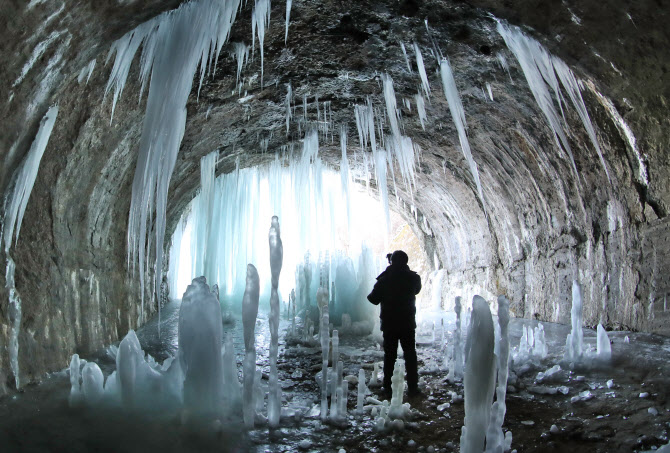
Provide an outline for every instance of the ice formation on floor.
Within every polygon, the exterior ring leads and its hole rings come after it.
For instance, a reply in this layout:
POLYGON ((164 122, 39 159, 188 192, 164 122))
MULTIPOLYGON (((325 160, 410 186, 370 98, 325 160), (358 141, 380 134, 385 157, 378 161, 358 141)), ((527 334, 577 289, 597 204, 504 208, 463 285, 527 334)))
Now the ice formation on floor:
POLYGON ((572 327, 571 333, 567 335, 564 359, 569 362, 576 362, 580 361, 584 353, 583 348, 582 311, 582 293, 581 286, 577 280, 573 280, 572 293, 571 323, 572 327))
MULTIPOLYGON (((204 277, 199 277, 194 280, 182 299, 179 317, 179 340, 178 358, 184 377, 183 390, 184 406, 194 412, 215 413, 219 410, 222 400, 223 366, 222 362, 221 347, 223 342, 220 304, 208 286, 204 277)), ((120 346, 120 354, 124 349, 120 346)))
POLYGON ((612 355, 611 345, 607 333, 601 324, 598 324, 597 329, 597 358, 604 361, 608 361, 611 359, 612 355))
POLYGON ((327 291, 322 287, 317 290, 317 300, 321 309, 320 328, 320 333, 319 331, 322 355, 321 388, 321 421, 326 420, 328 412, 328 403, 327 399, 328 393, 328 362, 330 341, 329 328, 329 317, 327 299, 327 291))
POLYGON ((271 337, 269 358, 270 360, 270 369, 268 403, 268 420, 270 427, 274 427, 278 426, 281 412, 281 389, 279 385, 277 365, 279 335, 278 330, 279 326, 280 308, 280 303, 278 293, 279 276, 281 271, 283 260, 283 247, 281 238, 279 221, 277 216, 273 216, 271 220, 271 225, 269 233, 270 260, 271 270, 271 283, 272 287, 270 301, 270 331, 271 337))
POLYGON ((503 296, 498 296, 498 321, 500 328, 500 336, 498 350, 498 354, 496 358, 497 374, 497 383, 495 391, 496 399, 491 409, 491 416, 486 435, 486 453, 501 453, 506 450, 505 445, 505 437, 503 434, 502 427, 506 411, 506 394, 508 382, 509 368, 509 336, 508 332, 509 318, 509 301, 503 296))
POLYGON ((479 296, 473 296, 473 310, 467 337, 466 351, 466 368, 464 382, 465 420, 460 442, 461 453, 481 453, 484 449, 486 431, 490 420, 491 404, 494 392, 496 364, 494 353, 494 330, 492 316, 487 302, 479 296))
POLYGON ((516 363, 522 363, 532 358, 544 359, 548 353, 548 348, 545 337, 544 327, 542 323, 538 323, 538 326, 534 328, 531 326, 523 326, 523 331, 518 348, 515 349, 513 356, 516 363))
POLYGON ((243 416, 245 425, 250 428, 253 428, 255 420, 254 388, 256 368, 255 333, 255 327, 258 311, 260 284, 258 273, 256 269, 252 264, 248 264, 247 268, 246 287, 242 304, 242 314, 245 348, 245 357, 243 363, 243 381, 244 385, 243 390, 243 416))

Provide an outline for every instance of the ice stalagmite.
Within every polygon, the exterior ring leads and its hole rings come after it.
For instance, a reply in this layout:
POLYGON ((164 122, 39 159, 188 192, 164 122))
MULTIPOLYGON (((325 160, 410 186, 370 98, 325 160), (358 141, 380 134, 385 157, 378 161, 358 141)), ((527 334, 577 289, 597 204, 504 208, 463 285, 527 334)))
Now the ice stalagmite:
POLYGON ((462 342, 461 319, 461 312, 462 306, 461 302, 462 298, 458 295, 455 299, 456 325, 454 336, 454 375, 457 379, 463 376, 463 347, 462 342))
POLYGON ((583 351, 582 311, 582 293, 581 286, 577 280, 573 280, 572 291, 571 325, 572 326, 571 333, 567 335, 565 353, 564 357, 567 362, 577 362, 582 359, 583 351))
POLYGON ((460 442, 460 453, 481 453, 484 449, 487 427, 489 422, 494 389, 496 368, 494 350, 494 343, 495 337, 492 316, 487 302, 481 297, 476 295, 473 299, 473 309, 466 343, 466 368, 464 380, 465 420, 460 442))
POLYGON ((223 354, 223 402, 229 406, 237 406, 241 404, 242 396, 237 371, 237 366, 232 336, 230 332, 227 332, 225 340, 223 354))
POLYGON ((486 453, 503 453, 505 450, 505 438, 503 434, 502 427, 506 411, 506 395, 508 374, 509 370, 508 366, 509 362, 509 336, 508 332, 509 316, 509 302, 505 296, 498 296, 498 320, 500 328, 500 336, 497 361, 497 374, 496 401, 493 405, 491 411, 491 416, 486 436, 486 453))
POLYGON ((78 354, 74 354, 71 359, 69 370, 71 389, 69 397, 69 402, 70 406, 75 406, 79 404, 82 398, 81 390, 80 375, 80 359, 78 354))
POLYGON ((278 351, 278 333, 280 309, 279 304, 278 285, 283 259, 283 247, 281 239, 279 221, 277 216, 273 216, 271 220, 271 225, 269 233, 270 260, 271 274, 270 323, 270 332, 271 336, 270 349, 270 370, 268 404, 268 422, 271 427, 276 427, 279 423, 281 408, 281 391, 278 381, 277 361, 278 351))
POLYGON ((321 309, 320 340, 322 350, 321 401, 321 420, 326 420, 328 412, 328 403, 327 399, 328 391, 328 361, 330 341, 329 330, 328 295, 327 289, 320 287, 317 292, 317 303, 321 309))
POLYGON ((363 408, 366 394, 368 390, 365 383, 365 370, 360 367, 358 376, 357 395, 357 400, 356 413, 363 413, 363 408))
POLYGON ((609 361, 612 356, 611 345, 607 333, 601 324, 598 324, 597 329, 597 355, 598 359, 605 361, 609 361))
POLYGON ((398 359, 395 364, 392 379, 392 396, 388 414, 390 419, 403 418, 405 413, 405 409, 402 402, 403 398, 405 382, 405 361, 402 359, 398 359))
POLYGON ((243 364, 244 381, 243 398, 243 415, 245 425, 249 428, 253 428, 255 419, 254 388, 254 377, 256 370, 255 329, 256 320, 258 312, 260 284, 258 273, 256 269, 252 264, 248 264, 247 268, 246 287, 242 304, 242 315, 245 349, 245 356, 243 364))
POLYGON ((477 189, 477 193, 485 211, 484 198, 477 165, 472 155, 466 131, 466 121, 463 107, 455 82, 451 66, 448 60, 444 59, 441 62, 440 71, 444 93, 447 99, 452 117, 457 130, 462 151, 467 161, 477 189))
POLYGON ((94 362, 87 362, 82 369, 82 388, 84 397, 89 404, 94 405, 98 403, 103 396, 103 389, 104 379, 103 374, 99 366, 94 362))
POLYGON ((178 355, 181 367, 184 374, 184 406, 196 412, 211 414, 222 411, 222 402, 223 368, 221 351, 222 339, 222 328, 220 303, 211 291, 204 277, 199 277, 194 279, 185 292, 180 309, 178 333, 179 343, 178 355))

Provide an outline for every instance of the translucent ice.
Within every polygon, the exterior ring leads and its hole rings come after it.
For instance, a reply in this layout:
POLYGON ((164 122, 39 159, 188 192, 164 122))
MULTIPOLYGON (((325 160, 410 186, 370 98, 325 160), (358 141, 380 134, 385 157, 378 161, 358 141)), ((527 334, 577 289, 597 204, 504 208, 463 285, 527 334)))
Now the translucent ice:
POLYGON ((273 216, 271 220, 271 225, 269 233, 270 260, 271 270, 271 290, 270 307, 271 311, 270 316, 270 331, 271 335, 270 350, 270 371, 268 405, 268 421, 271 427, 275 427, 279 424, 279 420, 281 411, 281 391, 278 381, 277 359, 278 353, 278 332, 280 309, 279 305, 278 284, 283 261, 283 247, 281 239, 279 221, 277 216, 273 216))
POLYGON ((243 400, 243 410, 244 422, 246 426, 252 428, 254 425, 255 412, 254 395, 254 377, 256 370, 255 327, 258 311, 260 284, 258 273, 256 269, 251 263, 247 265, 246 289, 243 297, 242 310, 245 350, 245 356, 243 364, 244 379, 243 400))
POLYGON ((26 156, 15 174, 13 181, 13 188, 9 196, 5 201, 4 225, 3 229, 5 253, 8 255, 13 237, 17 242, 26 207, 37 175, 40 163, 54 126, 59 110, 58 106, 52 106, 42 119, 37 133, 26 156))
POLYGON ((465 404, 465 424, 462 430, 461 441, 461 453, 481 453, 484 449, 485 439, 487 427, 490 420, 491 404, 493 396, 495 380, 494 332, 492 316, 487 302, 479 296, 473 296, 473 309, 467 338, 466 351, 466 368, 464 380, 465 404))
POLYGON ((498 320, 500 327, 500 337, 498 351, 498 355, 496 359, 497 371, 496 400, 492 407, 490 420, 486 436, 486 453, 502 453, 505 449, 505 440, 502 429, 503 424, 506 411, 506 394, 508 379, 509 367, 509 336, 508 332, 509 318, 509 301, 503 296, 498 296, 498 320))
POLYGON ((417 110, 422 128, 424 131, 425 129, 425 125, 427 118, 425 107, 425 102, 423 97, 419 92, 415 97, 415 101, 417 105, 417 110))
POLYGON ((462 342, 461 319, 461 310, 462 306, 461 302, 462 298, 458 295, 455 300, 456 325, 454 335, 454 376, 460 379, 463 375, 463 347, 462 342))
POLYGON ((477 193, 481 202, 485 210, 484 198, 477 165, 472 155, 466 131, 466 121, 463 107, 455 82, 450 64, 448 60, 444 59, 441 62, 440 71, 444 93, 447 99, 452 117, 457 130, 462 151, 467 161, 477 189, 477 193))
POLYGON ((610 360, 612 355, 611 346, 607 333, 601 324, 598 324, 597 329, 597 357, 602 360, 606 361, 610 360))
POLYGON ((92 362, 87 362, 82 369, 82 388, 84 397, 88 403, 94 405, 98 403, 103 396, 103 389, 104 379, 102 371, 96 363, 92 362))
POLYGON ((597 153, 608 179, 611 183, 610 175, 584 102, 582 98, 579 83, 571 70, 563 61, 552 55, 537 41, 527 36, 517 26, 510 26, 498 20, 497 29, 510 50, 515 54, 537 103, 547 120, 558 145, 568 154, 573 170, 577 174, 573 155, 565 130, 566 125, 563 107, 566 103, 559 87, 559 80, 577 112, 597 153), (563 117, 562 122, 557 112, 549 88, 553 94, 563 117))
POLYGON ((212 413, 221 407, 222 395, 223 372, 221 351, 222 335, 221 311, 219 302, 211 292, 203 277, 197 277, 187 289, 182 300, 179 318, 179 344, 178 355, 181 367, 184 374, 184 405, 195 411, 207 413, 212 413))
MULTIPOLYGON (((255 0, 255 5, 252 14, 252 22, 255 24, 254 31, 257 30, 261 55, 261 87, 263 86, 264 42, 265 34, 270 22, 271 4, 270 0, 255 0)), ((251 37, 255 40, 255 35, 251 37)))
POLYGON ((583 353, 582 309, 582 296, 581 285, 574 279, 572 287, 571 329, 571 333, 567 335, 565 353, 564 357, 566 361, 575 362, 581 360, 583 353))
POLYGON ((290 16, 292 4, 292 0, 287 0, 286 7, 285 29, 285 43, 286 45, 288 34, 290 20, 290 16))
MULTIPOLYGON (((128 225, 128 260, 139 265, 141 294, 144 298, 146 256, 151 243, 148 239, 152 214, 155 209, 154 228, 157 240, 153 241, 155 262, 155 275, 162 275, 164 241, 166 224, 167 192, 183 136, 186 119, 186 105, 197 69, 200 67, 200 85, 208 68, 213 67, 223 45, 227 40, 238 10, 240 0, 200 0, 185 3, 176 10, 164 13, 136 27, 114 43, 109 55, 117 54, 106 91, 115 86, 114 105, 125 83, 131 64, 140 45, 144 42, 140 72, 143 86, 151 75, 136 169, 133 182, 128 225)), ((158 293, 159 278, 153 292, 158 293)))
POLYGON ((430 86, 427 77, 424 63, 421 52, 416 42, 414 42, 414 50, 416 58, 417 65, 419 72, 421 80, 423 90, 425 95, 428 97, 430 96, 430 86))

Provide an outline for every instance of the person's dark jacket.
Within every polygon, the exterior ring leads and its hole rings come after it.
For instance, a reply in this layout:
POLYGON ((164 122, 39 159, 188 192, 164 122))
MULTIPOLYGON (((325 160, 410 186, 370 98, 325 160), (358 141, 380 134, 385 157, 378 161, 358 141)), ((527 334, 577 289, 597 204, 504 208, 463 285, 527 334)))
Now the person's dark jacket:
POLYGON ((381 330, 389 329, 393 330, 416 329, 415 315, 416 311, 415 296, 421 289, 421 277, 405 265, 392 265, 379 275, 372 291, 367 297, 370 302, 376 305, 381 304, 380 318, 381 322, 381 330))

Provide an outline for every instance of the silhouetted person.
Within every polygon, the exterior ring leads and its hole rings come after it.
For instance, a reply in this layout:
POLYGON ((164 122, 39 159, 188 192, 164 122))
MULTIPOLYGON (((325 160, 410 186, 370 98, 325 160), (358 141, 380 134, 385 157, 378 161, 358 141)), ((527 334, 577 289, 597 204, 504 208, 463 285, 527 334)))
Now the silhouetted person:
POLYGON ((370 302, 376 305, 381 304, 380 320, 384 343, 384 376, 383 385, 385 394, 389 395, 391 391, 391 380, 397 355, 398 341, 401 345, 404 353, 409 396, 420 394, 418 384, 417 357, 415 343, 415 331, 416 327, 415 316, 416 311, 415 302, 415 296, 421 289, 421 277, 408 267, 408 256, 403 250, 396 250, 391 256, 389 266, 379 275, 372 291, 367 297, 370 302))

